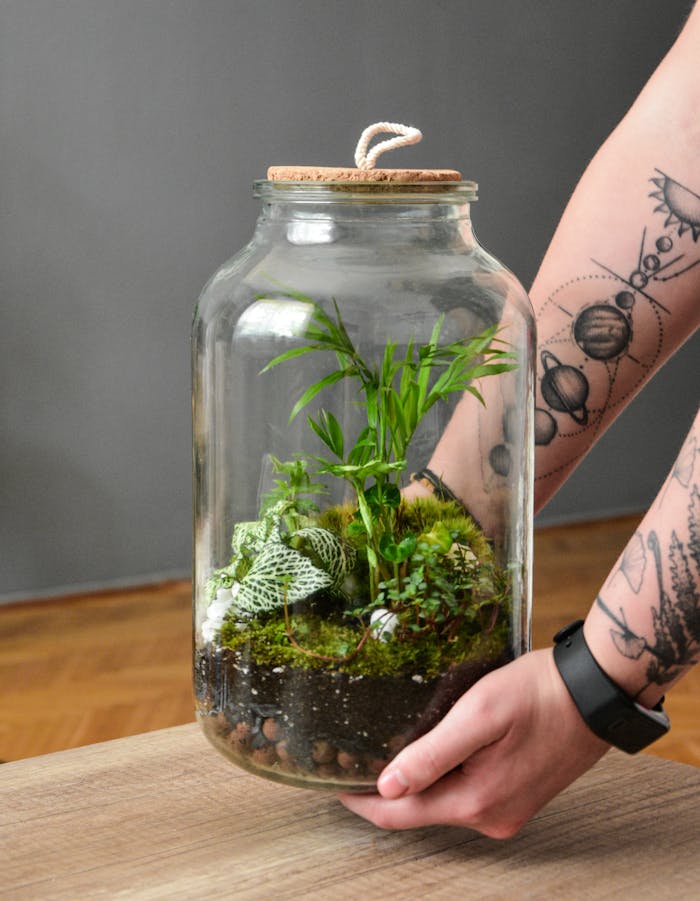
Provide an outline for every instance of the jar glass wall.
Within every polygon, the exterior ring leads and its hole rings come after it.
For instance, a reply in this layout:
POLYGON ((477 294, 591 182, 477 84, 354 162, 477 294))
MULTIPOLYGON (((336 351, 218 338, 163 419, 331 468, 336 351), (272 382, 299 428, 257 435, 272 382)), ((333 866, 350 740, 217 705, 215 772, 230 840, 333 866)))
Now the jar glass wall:
POLYGON ((478 244, 471 228, 470 203, 476 199, 474 183, 386 184, 259 182, 262 213, 250 244, 215 274, 199 298, 193 328, 194 566, 195 687, 198 717, 210 741, 235 763, 267 777, 298 785, 366 791, 399 748, 433 726, 471 683, 529 648, 531 579, 534 320, 528 299, 514 276, 478 244))

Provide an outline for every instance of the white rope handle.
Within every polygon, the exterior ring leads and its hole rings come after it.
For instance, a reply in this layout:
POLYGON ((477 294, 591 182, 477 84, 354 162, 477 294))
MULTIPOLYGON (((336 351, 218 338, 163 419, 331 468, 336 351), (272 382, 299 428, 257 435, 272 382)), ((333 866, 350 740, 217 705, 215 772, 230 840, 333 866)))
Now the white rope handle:
POLYGON ((373 169, 380 154, 392 149, 395 149, 419 142, 422 138, 422 133, 416 128, 397 123, 380 122, 369 126, 363 131, 356 148, 354 157, 357 168, 364 170, 373 169), (398 136, 381 142, 367 152, 369 144, 376 135, 385 133, 392 133, 398 136))

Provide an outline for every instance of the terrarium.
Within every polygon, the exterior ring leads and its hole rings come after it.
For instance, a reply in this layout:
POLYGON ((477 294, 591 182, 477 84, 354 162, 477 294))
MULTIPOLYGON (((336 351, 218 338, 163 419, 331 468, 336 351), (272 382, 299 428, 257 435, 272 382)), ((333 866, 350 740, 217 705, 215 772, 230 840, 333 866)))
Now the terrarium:
POLYGON ((262 208, 251 242, 213 275, 198 301, 193 326, 194 571, 194 676, 197 716, 209 740, 234 763, 267 778, 305 787, 371 791, 381 770, 403 746, 431 728, 478 678, 529 649, 531 583, 534 319, 528 299, 517 279, 476 241, 469 216, 478 188, 455 171, 378 169, 363 156, 355 169, 275 167, 254 187, 262 208))

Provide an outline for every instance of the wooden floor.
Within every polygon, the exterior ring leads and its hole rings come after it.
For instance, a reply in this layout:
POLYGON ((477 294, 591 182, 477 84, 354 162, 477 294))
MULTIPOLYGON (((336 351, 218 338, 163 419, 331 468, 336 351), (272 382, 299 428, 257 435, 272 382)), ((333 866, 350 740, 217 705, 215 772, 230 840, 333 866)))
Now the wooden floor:
MULTIPOLYGON (((142 589, 4 606, 0 606, 0 759, 8 761, 179 724, 194 720, 190 675, 191 636, 190 585, 180 581, 142 589)), ((584 616, 604 579, 638 522, 635 516, 615 520, 542 529, 535 534, 534 647, 548 646, 555 631, 574 618, 584 616)), ((700 666, 666 700, 673 727, 669 735, 651 747, 649 753, 700 766, 700 666)))

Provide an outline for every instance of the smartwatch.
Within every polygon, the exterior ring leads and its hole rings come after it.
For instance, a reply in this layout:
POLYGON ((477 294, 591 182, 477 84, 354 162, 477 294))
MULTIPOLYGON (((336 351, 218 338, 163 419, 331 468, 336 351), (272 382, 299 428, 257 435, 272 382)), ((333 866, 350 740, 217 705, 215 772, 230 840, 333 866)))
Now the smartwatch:
POLYGON ((636 753, 667 733, 670 728, 670 722, 662 707, 663 698, 652 710, 637 703, 610 679, 594 658, 585 640, 583 632, 583 620, 577 620, 559 631, 554 637, 554 660, 560 674, 581 716, 591 730, 603 740, 630 754, 636 753))

